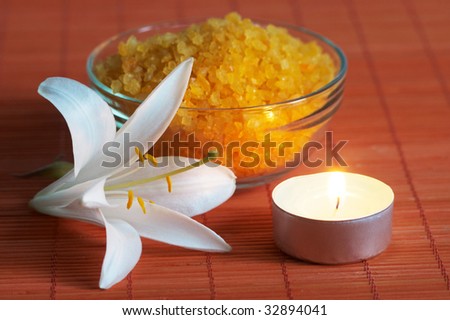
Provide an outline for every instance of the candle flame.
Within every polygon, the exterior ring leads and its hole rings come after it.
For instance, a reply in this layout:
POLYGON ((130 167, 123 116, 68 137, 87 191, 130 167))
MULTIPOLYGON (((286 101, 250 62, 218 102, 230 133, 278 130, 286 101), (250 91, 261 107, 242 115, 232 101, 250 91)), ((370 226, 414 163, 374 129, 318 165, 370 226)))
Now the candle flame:
POLYGON ((332 202, 335 198, 336 200, 336 204, 335 208, 336 210, 340 207, 341 200, 345 192, 346 186, 345 182, 345 178, 342 172, 333 172, 331 175, 329 182, 329 195, 332 202))

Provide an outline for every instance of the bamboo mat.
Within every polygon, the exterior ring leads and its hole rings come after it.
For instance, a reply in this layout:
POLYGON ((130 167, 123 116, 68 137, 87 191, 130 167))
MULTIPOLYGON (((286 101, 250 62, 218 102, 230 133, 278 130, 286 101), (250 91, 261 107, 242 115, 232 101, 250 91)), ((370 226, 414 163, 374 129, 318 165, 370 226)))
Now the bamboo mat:
MULTIPOLYGON (((0 298, 5 299, 450 299, 450 125, 450 2, 439 0, 419 1, 386 0, 370 1, 343 0, 209 1, 205 0, 123 1, 50 0, 34 1, 0 0, 0 153, 0 298), (27 207, 28 199, 51 181, 40 179, 20 179, 14 175, 47 164, 59 156, 71 160, 70 136, 62 118, 52 106, 37 95, 36 90, 39 83, 48 76, 66 76, 88 83, 84 65, 88 53, 98 42, 122 30, 159 21, 223 15, 230 11, 237 11, 244 15, 303 25, 331 38, 343 48, 349 58, 349 70, 344 103, 331 124, 335 140, 349 140, 341 154, 350 166, 342 169, 375 177, 391 185, 396 195, 392 242, 385 252, 370 260, 347 265, 323 266, 301 262, 281 253, 273 243, 270 207, 270 191, 277 183, 237 192, 232 199, 199 219, 225 238, 234 247, 230 254, 206 254, 144 240, 141 261, 124 281, 107 291, 97 289, 101 264, 105 250, 105 230, 87 224, 40 215, 27 207)), ((302 167, 289 175, 323 171, 328 168, 307 169, 302 167)))

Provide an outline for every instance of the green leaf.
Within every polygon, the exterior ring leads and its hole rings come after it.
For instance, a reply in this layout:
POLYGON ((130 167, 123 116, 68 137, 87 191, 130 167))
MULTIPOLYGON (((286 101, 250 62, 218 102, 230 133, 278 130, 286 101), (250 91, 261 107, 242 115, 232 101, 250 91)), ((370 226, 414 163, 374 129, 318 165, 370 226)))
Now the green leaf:
POLYGON ((69 162, 57 160, 52 163, 25 173, 15 175, 24 178, 37 177, 41 177, 57 179, 63 176, 68 172, 73 169, 73 164, 69 162))

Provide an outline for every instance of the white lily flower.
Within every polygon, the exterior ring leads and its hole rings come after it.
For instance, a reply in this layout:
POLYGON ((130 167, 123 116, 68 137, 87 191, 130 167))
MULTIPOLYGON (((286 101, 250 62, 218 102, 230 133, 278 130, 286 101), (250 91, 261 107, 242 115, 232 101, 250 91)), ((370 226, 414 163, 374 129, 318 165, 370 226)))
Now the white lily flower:
POLYGON ((235 192, 235 176, 229 169, 222 166, 201 165, 205 159, 193 165, 193 159, 177 158, 192 165, 180 169, 180 163, 173 158, 161 158, 158 162, 168 162, 166 166, 155 166, 139 161, 148 150, 148 141, 156 142, 168 126, 181 103, 192 69, 193 59, 188 59, 175 68, 147 98, 116 134, 114 118, 107 104, 91 89, 73 80, 62 78, 49 78, 40 85, 38 92, 55 105, 67 122, 72 138, 74 161, 74 169, 41 191, 30 201, 30 205, 40 212, 60 217, 71 218, 96 224, 106 228, 107 245, 101 273, 99 287, 106 289, 121 281, 134 268, 140 257, 142 249, 141 236, 181 247, 212 252, 224 252, 232 249, 223 239, 211 230, 189 217, 208 211, 225 201, 235 192), (104 148, 108 143, 114 143, 116 154, 120 155, 121 164, 112 168, 104 165, 112 160, 105 155, 104 148), (129 140, 143 147, 142 153, 126 152, 123 141, 128 134, 129 140), (173 190, 169 194, 168 185, 173 190))

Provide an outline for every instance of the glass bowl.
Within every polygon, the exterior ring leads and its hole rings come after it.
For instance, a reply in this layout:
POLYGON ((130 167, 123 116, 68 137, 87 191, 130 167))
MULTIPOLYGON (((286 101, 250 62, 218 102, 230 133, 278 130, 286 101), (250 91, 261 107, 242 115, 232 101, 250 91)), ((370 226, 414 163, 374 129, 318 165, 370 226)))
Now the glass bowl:
MULTIPOLYGON (((272 104, 230 108, 192 108, 181 105, 174 119, 166 131, 150 152, 155 156, 168 155, 178 155, 198 158, 203 158, 211 148, 216 148, 219 154, 219 162, 233 170, 237 177, 237 183, 240 188, 254 186, 266 183, 290 171, 302 162, 302 155, 311 141, 321 141, 327 124, 340 105, 343 95, 347 64, 346 58, 341 49, 325 37, 302 27, 274 24, 287 30, 291 35, 305 42, 314 41, 330 56, 336 67, 335 77, 324 86, 309 94, 272 104)), ((142 27, 118 34, 98 45, 88 57, 87 70, 91 85, 111 107, 118 127, 132 114, 142 101, 138 99, 114 92, 97 78, 94 66, 109 56, 116 54, 119 43, 124 42, 133 34, 139 41, 157 34, 182 31, 190 24, 184 23, 164 23, 142 27)), ((257 24, 266 25, 269 23, 256 21, 257 24)))

